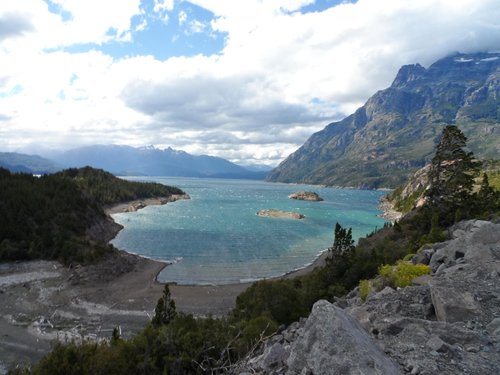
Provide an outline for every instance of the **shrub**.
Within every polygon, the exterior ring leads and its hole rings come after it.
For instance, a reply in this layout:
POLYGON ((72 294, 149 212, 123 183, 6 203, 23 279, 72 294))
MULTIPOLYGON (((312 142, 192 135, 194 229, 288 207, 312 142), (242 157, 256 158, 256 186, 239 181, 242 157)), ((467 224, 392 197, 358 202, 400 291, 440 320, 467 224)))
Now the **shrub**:
POLYGON ((405 287, 410 285, 413 279, 426 274, 430 274, 430 268, 428 265, 420 264, 413 264, 407 261, 398 261, 395 266, 388 265, 384 265, 379 268, 379 275, 388 280, 393 286, 398 287, 405 287))
POLYGON ((403 261, 407 261, 408 262, 412 260, 412 259, 415 255, 414 253, 410 253, 410 254, 405 255, 403 259, 403 261))
POLYGON ((368 280, 360 280, 359 285, 359 294, 360 298, 364 301, 366 301, 366 299, 371 290, 371 282, 368 280))

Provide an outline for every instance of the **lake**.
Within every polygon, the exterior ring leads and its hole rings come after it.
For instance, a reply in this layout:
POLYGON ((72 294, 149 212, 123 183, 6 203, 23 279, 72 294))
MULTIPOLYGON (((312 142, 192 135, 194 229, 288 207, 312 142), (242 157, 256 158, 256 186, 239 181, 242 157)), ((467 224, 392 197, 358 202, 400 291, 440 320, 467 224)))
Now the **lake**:
POLYGON ((136 212, 114 214, 113 219, 125 227, 112 242, 118 248, 144 256, 173 263, 161 272, 158 279, 164 282, 176 282, 180 284, 224 284, 251 281, 278 276, 303 267, 314 261, 318 255, 332 244, 334 226, 337 221, 343 226, 352 228, 355 240, 384 225, 385 220, 377 216, 380 212, 377 208, 378 201, 386 192, 379 191, 333 188, 305 185, 298 185, 243 180, 159 177, 127 178, 139 181, 152 181, 179 187, 191 196, 191 200, 179 201, 160 206, 150 206, 136 212), (271 208, 305 214, 305 219, 300 220, 260 217, 256 215, 257 211, 271 208), (319 202, 298 201, 287 198, 290 193, 303 190, 317 192, 325 201, 319 202))

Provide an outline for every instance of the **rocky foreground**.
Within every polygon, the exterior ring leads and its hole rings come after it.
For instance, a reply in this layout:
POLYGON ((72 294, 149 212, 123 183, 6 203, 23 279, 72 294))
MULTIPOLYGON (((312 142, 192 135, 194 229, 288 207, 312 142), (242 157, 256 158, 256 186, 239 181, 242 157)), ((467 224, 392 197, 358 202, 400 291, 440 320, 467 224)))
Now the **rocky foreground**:
POLYGON ((451 240, 429 246, 414 257, 413 261, 429 264, 433 274, 416 279, 413 286, 397 290, 387 287, 381 291, 368 296, 366 302, 362 302, 356 290, 332 304, 326 301, 319 301, 315 304, 309 317, 293 324, 264 343, 261 347, 238 366, 234 373, 291 374, 408 374, 416 375, 447 374, 500 374, 500 224, 474 220, 459 223, 451 229, 451 240))

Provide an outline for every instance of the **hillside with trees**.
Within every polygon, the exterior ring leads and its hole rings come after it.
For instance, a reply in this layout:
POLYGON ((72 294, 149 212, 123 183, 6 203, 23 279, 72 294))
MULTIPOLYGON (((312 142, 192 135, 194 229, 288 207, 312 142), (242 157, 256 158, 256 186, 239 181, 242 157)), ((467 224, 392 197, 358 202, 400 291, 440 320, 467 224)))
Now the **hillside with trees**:
POLYGON ((264 340, 278 330, 308 315, 314 303, 320 299, 331 301, 344 295, 359 284, 366 290, 366 280, 375 277, 379 272, 395 285, 404 286, 412 278, 429 271, 424 267, 414 267, 401 259, 411 257, 427 244, 444 240, 448 235, 447 229, 459 220, 475 218, 490 219, 500 216, 500 192, 489 185, 487 176, 483 176, 480 190, 474 191, 472 187, 478 166, 472 154, 465 149, 466 138, 456 126, 447 126, 444 130, 431 165, 431 187, 426 194, 426 204, 412 211, 397 222, 374 232, 354 245, 351 230, 336 224, 332 247, 328 251, 328 259, 325 266, 299 278, 256 282, 237 298, 236 306, 231 315, 223 319, 199 318, 177 312, 167 285, 158 303, 152 321, 143 331, 131 340, 123 340, 115 331, 108 343, 58 344, 34 369, 16 369, 10 374, 91 374, 95 373, 118 374, 182 374, 225 373, 234 370, 238 360, 253 352, 264 340))
POLYGON ((180 189, 159 184, 132 182, 119 179, 104 171, 88 168, 70 169, 55 174, 38 177, 23 173, 12 173, 5 169, 0 168, 0 261, 6 261, 32 259, 54 259, 66 264, 74 262, 79 263, 93 262, 111 250, 111 246, 89 234, 88 229, 98 223, 113 223, 104 212, 103 205, 118 203, 140 198, 159 197, 167 197, 173 194, 184 194, 180 189))

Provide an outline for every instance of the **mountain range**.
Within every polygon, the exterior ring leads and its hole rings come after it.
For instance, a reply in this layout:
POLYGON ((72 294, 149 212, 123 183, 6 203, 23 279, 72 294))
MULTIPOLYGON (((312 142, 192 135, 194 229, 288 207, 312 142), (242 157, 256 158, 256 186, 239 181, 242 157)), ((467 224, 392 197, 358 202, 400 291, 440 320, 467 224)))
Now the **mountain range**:
POLYGON ((62 166, 57 164, 54 162, 38 155, 32 155, 10 152, 0 152, 0 167, 10 170, 12 172, 19 172, 37 174, 45 174, 57 172, 62 169, 62 166))
POLYGON ((14 153, 0 153, 0 165, 14 172, 24 172, 41 174, 54 172, 66 168, 90 166, 103 169, 117 175, 160 176, 197 177, 256 179, 263 179, 269 170, 251 170, 235 164, 223 158, 204 155, 193 155, 169 148, 163 150, 151 146, 139 148, 120 145, 92 145, 59 152, 48 153, 45 158, 39 156, 14 153))
POLYGON ((437 140, 445 125, 456 124, 468 138, 468 145, 477 157, 484 159, 500 159, 500 53, 477 53, 473 54, 457 54, 444 58, 425 68, 419 64, 405 65, 399 71, 391 86, 374 94, 366 103, 353 114, 340 121, 332 123, 310 137, 305 144, 287 158, 266 176, 268 181, 350 186, 366 188, 396 187, 405 181, 414 171, 428 163, 432 157, 437 140))

